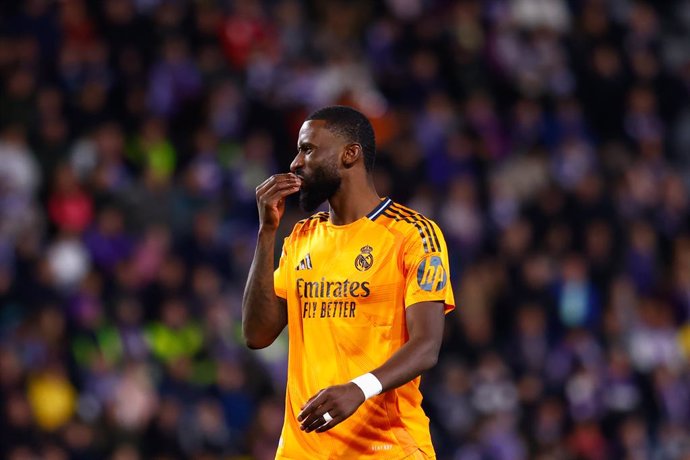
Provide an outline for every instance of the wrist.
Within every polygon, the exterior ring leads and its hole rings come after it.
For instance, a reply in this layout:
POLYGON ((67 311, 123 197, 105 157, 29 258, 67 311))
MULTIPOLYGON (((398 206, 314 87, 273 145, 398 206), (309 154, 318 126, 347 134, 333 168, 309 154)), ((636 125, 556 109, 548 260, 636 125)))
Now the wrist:
POLYGON ((355 378, 350 381, 358 386, 364 395, 365 400, 366 400, 381 393, 383 388, 381 383, 375 375, 371 373, 367 373, 355 378))
POLYGON ((278 227, 267 226, 265 225, 260 225, 258 233, 259 238, 260 237, 274 237, 277 231, 278 227))

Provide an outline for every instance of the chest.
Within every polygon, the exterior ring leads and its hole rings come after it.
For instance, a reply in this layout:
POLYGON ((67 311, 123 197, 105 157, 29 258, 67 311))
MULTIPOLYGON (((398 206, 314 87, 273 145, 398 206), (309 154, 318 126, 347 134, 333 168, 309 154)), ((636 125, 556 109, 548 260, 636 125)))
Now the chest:
POLYGON ((294 302, 292 312, 301 317, 302 321, 310 323, 314 320, 329 319, 351 325, 364 324, 386 324, 391 323, 396 305, 400 304, 404 277, 400 256, 400 244, 393 237, 381 232, 377 234, 370 231, 349 231, 332 234, 325 232, 315 232, 295 247, 291 270, 294 302))
POLYGON ((329 232, 324 230, 315 232, 302 240, 296 247, 293 257, 293 275, 312 280, 330 279, 343 281, 347 279, 353 282, 391 282, 401 270, 400 257, 400 248, 396 239, 382 232, 376 233, 369 230, 359 229, 351 231, 329 232))

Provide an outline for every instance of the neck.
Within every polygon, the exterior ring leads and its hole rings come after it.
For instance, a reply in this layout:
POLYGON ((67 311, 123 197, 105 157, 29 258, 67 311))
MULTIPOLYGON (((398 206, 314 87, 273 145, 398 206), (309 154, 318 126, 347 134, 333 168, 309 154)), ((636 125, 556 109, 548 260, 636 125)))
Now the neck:
POLYGON ((345 225, 353 222, 365 216, 375 208, 379 204, 381 200, 375 189, 371 178, 367 175, 365 180, 354 180, 344 177, 340 188, 336 194, 329 199, 330 213, 330 222, 335 225, 345 225))

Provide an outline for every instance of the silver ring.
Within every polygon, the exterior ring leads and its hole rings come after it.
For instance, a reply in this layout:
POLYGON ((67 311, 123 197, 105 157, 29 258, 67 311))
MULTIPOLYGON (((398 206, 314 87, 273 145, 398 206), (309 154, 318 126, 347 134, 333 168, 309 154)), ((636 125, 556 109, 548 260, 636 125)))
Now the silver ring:
POLYGON ((322 417, 323 417, 325 423, 327 423, 334 419, 333 418, 328 412, 325 412, 322 417))

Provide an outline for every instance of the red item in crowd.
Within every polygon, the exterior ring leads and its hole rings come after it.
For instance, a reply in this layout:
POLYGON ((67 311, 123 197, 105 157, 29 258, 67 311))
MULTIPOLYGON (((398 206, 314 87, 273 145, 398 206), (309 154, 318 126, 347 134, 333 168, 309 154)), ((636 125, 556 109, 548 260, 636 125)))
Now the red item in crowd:
POLYGON ((62 230, 67 230, 73 232, 82 232, 91 223, 93 216, 93 207, 91 198, 81 190, 76 190, 69 192, 52 195, 49 199, 48 206, 49 215, 53 223, 62 230))
POLYGON ((226 18, 222 25, 219 38, 224 50, 226 56, 233 66, 238 69, 245 69, 250 58, 253 52, 258 49, 265 50, 271 50, 277 46, 275 42, 275 32, 267 22, 261 18, 259 14, 250 12, 241 12, 226 18))
POLYGON ((91 222, 93 218, 93 207, 92 198, 82 190, 74 172, 69 165, 65 164, 58 168, 55 175, 55 181, 53 190, 48 199, 48 212, 51 220, 59 229, 74 232, 82 232, 91 222))

